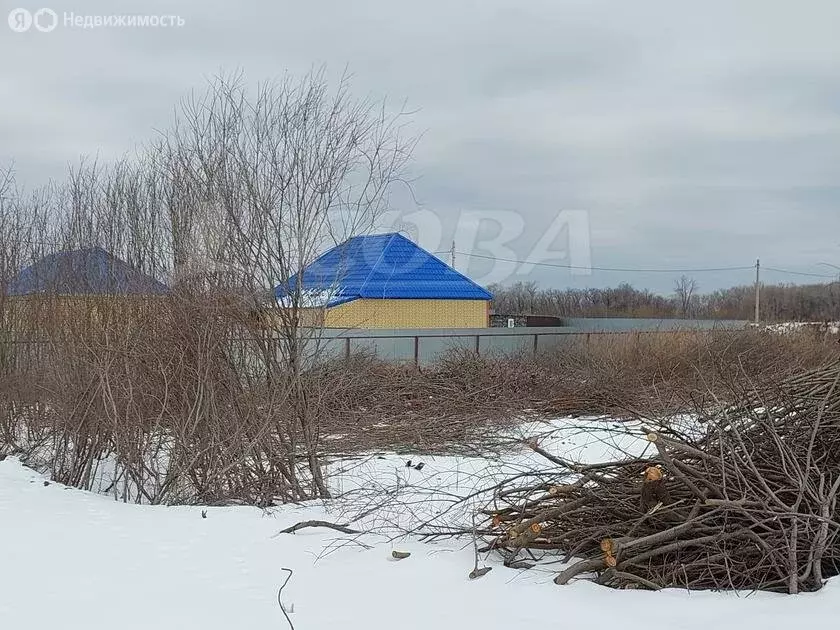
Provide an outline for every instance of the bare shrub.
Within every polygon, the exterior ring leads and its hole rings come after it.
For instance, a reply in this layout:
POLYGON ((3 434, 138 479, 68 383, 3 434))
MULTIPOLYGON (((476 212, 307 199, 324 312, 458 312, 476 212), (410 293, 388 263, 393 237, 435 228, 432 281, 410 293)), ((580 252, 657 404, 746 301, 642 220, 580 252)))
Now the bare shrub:
MULTIPOLYGON (((110 493, 123 501, 219 503, 233 501, 264 505, 277 501, 296 501, 309 497, 313 491, 307 465, 302 470, 296 447, 298 427, 291 417, 288 392, 253 376, 267 372, 259 364, 258 337, 232 318, 231 307, 223 301, 205 302, 194 296, 178 294, 148 302, 131 299, 118 305, 114 300, 101 307, 94 323, 70 311, 68 318, 48 330, 47 350, 27 375, 32 398, 24 399, 19 390, 6 390, 4 400, 13 402, 17 425, 7 431, 25 431, 15 442, 30 463, 49 470, 53 478, 68 485, 110 493), (243 356, 250 357, 249 370, 243 369, 243 356)), ((84 314, 91 312, 87 306, 72 304, 84 314)))
POLYGON ((328 410, 321 430, 332 435, 323 448, 335 452, 403 448, 422 451, 472 451, 494 447, 500 440, 500 430, 524 419, 562 415, 628 417, 640 414, 663 417, 721 405, 721 401, 731 401, 750 384, 776 383, 799 370, 821 364, 837 356, 836 348, 806 337, 770 336, 753 331, 621 334, 578 336, 575 340, 535 357, 529 354, 481 356, 466 350, 449 352, 432 366, 392 365, 367 355, 323 364, 308 375, 318 393, 318 404, 328 410), (319 378, 336 384, 333 388, 317 385, 319 378))
POLYGON ((658 407, 661 413, 677 413, 688 406, 693 407, 711 391, 725 398, 730 393, 731 383, 746 380, 777 381, 799 370, 819 365, 837 356, 836 348, 807 337, 770 335, 748 331, 703 331, 668 333, 640 333, 593 335, 582 337, 574 344, 540 356, 534 362, 533 377, 547 403, 547 408, 560 413, 579 413, 625 415, 636 410, 658 407))
POLYGON ((71 169, 67 181, 24 196, 0 173, 0 248, 2 267, 0 364, 9 378, 0 391, 1 434, 7 445, 67 484, 107 491, 124 500, 156 502, 245 502, 263 504, 329 495, 320 460, 320 422, 329 409, 320 403, 310 370, 316 357, 318 331, 304 327, 300 313, 313 306, 305 302, 300 283, 286 287, 325 247, 371 229, 380 213, 387 209, 391 187, 402 181, 414 140, 403 136, 403 112, 389 113, 384 102, 352 98, 346 77, 332 91, 323 72, 313 72, 296 82, 290 78, 249 89, 242 76, 216 77, 203 93, 184 99, 169 130, 136 154, 109 166, 85 159, 71 169), (169 280, 174 290, 164 299, 51 287, 32 295, 8 295, 7 283, 21 267, 51 253, 100 246, 158 280, 169 280))

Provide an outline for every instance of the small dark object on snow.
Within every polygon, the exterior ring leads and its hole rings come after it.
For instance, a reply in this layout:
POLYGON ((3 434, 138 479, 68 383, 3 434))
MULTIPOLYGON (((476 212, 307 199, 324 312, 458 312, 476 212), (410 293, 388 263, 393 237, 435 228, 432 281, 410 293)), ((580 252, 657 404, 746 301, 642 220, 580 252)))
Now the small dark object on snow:
POLYGON ((406 464, 404 465, 407 467, 412 467, 412 460, 407 460, 406 464))
POLYGON ((423 462, 419 462, 415 467, 414 465, 414 469, 419 471, 422 470, 425 465, 423 462))
POLYGON ((476 568, 469 573, 469 578, 472 580, 479 578, 483 576, 493 569, 490 567, 483 567, 481 568, 476 568))
POLYGON ((206 519, 207 517, 207 511, 202 509, 201 514, 202 519, 206 519))
POLYGON ((393 550, 391 555, 393 559, 398 560, 402 560, 409 557, 410 556, 410 552, 405 552, 393 550))
POLYGON ((45 480, 44 482, 43 480, 43 486, 45 486, 45 487, 50 485, 50 482, 45 480))

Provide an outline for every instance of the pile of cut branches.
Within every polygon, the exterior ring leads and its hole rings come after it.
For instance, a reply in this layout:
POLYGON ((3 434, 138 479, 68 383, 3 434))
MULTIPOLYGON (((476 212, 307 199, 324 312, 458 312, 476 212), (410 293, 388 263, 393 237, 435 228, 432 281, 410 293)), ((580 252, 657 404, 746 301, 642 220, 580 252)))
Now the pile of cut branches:
POLYGON ((481 510, 476 531, 486 542, 485 550, 502 552, 507 565, 522 566, 550 552, 562 554, 569 566, 554 578, 561 585, 580 575, 617 588, 755 589, 791 593, 819 590, 827 578, 840 573, 840 518, 837 502, 840 485, 840 362, 801 374, 774 387, 756 388, 744 393, 737 406, 721 404, 713 411, 700 411, 688 429, 647 424, 639 438, 648 446, 621 461, 582 465, 556 457, 534 442, 529 445, 550 461, 550 480, 523 486, 521 476, 497 487, 491 503, 481 510))

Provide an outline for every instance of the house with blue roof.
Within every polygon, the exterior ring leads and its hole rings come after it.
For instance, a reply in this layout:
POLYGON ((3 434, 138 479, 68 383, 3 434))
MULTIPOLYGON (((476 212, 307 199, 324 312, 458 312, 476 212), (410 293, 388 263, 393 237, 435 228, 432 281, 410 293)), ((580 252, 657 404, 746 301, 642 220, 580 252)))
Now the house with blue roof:
POLYGON ((488 326, 491 293, 398 232, 354 237, 327 251, 303 270, 275 288, 275 296, 281 306, 296 295, 299 306, 321 312, 319 324, 329 328, 476 328, 488 326))
POLYGON ((25 296, 44 295, 69 296, 164 295, 168 289, 165 285, 153 277, 143 273, 100 247, 94 247, 53 253, 22 269, 6 288, 6 296, 25 296))
POLYGON ((2 325, 21 334, 35 334, 47 329, 75 329, 87 326, 101 327, 106 321, 125 324, 131 318, 148 318, 159 299, 168 293, 168 287, 153 277, 140 271, 100 247, 55 252, 24 268, 2 288, 5 293, 2 325))

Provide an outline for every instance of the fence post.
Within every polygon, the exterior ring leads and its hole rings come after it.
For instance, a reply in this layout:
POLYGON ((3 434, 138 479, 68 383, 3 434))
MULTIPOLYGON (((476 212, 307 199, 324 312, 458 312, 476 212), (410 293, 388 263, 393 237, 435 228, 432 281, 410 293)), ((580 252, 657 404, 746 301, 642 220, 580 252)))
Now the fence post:
POLYGON ((475 352, 477 356, 480 356, 480 335, 476 332, 475 339, 475 352))
POLYGON ((345 340, 345 357, 348 361, 349 360, 351 353, 351 343, 350 337, 346 337, 345 340))
POLYGON ((414 362, 415 366, 419 366, 419 335, 414 335, 414 362))
POLYGON ((533 352, 535 358, 537 356, 538 346, 538 334, 534 333, 533 348, 533 352))

